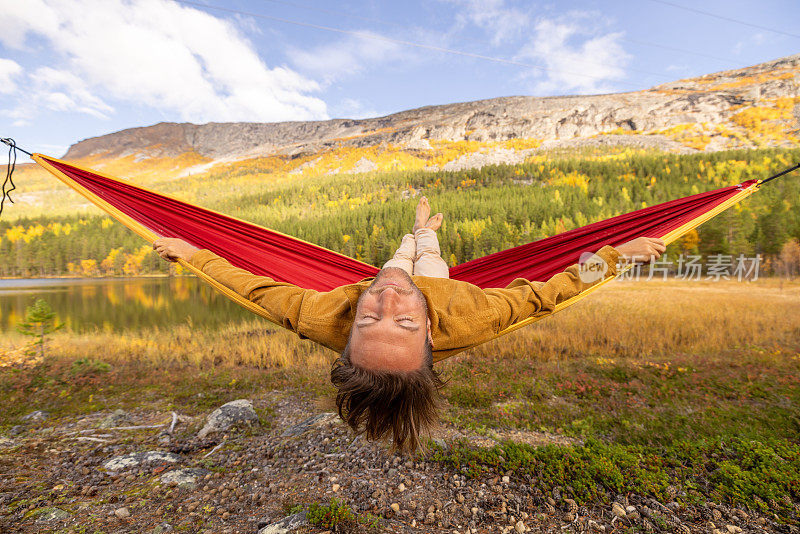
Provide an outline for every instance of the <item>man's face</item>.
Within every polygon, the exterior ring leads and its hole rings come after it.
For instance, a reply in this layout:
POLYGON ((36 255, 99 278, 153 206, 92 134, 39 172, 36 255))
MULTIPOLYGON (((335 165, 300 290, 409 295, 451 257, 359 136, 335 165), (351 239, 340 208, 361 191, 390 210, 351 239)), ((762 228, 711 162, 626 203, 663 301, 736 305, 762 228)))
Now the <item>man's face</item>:
POLYGON ((396 371, 412 371, 420 368, 423 363, 425 341, 430 339, 430 322, 424 297, 405 271, 397 268, 388 268, 380 271, 367 290, 362 293, 357 306, 350 341, 350 360, 352 364, 366 369, 396 371))

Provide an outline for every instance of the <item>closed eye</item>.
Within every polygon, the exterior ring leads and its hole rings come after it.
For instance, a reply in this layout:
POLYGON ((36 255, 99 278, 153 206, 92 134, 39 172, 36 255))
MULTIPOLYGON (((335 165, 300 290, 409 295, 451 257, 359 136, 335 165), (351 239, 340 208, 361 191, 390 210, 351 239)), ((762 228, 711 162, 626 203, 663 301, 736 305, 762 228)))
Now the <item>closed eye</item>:
MULTIPOLYGON (((413 318, 409 316, 406 316, 395 319, 395 320, 401 328, 412 331, 416 331, 419 330, 419 326, 415 324, 413 318)), ((379 318, 365 314, 356 324, 357 327, 368 327, 377 324, 379 318)))

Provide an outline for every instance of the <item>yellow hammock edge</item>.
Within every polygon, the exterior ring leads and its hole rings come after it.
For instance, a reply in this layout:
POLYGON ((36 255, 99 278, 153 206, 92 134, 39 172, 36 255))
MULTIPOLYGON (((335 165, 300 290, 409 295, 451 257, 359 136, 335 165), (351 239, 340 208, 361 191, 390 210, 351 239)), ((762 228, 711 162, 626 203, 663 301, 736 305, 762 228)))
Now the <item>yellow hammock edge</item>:
MULTIPOLYGON (((48 163, 41 154, 36 153, 31 156, 36 162, 68 186, 83 196, 150 243, 154 242, 159 236, 98 196, 74 181, 65 174, 48 163)), ((761 180, 740 191, 714 208, 661 237, 666 244, 670 244, 690 231, 739 202, 758 190, 761 180)), ((248 300, 187 262, 179 258, 178 263, 227 297, 248 310, 276 324, 281 325, 269 317, 263 308, 248 300)), ((560 311, 583 299, 616 277, 608 277, 583 292, 556 305, 551 314, 527 318, 508 327, 497 334, 496 338, 514 331, 560 311)), ((51 159, 100 176, 112 180, 139 188, 141 187, 126 181, 55 158, 51 159)), ((437 361, 481 344, 477 343, 467 347, 443 354, 437 361)), ((634 265, 627 265, 615 276, 620 276, 634 265)), ((158 194, 182 202, 180 199, 163 193, 158 194)), ((239 221, 250 223, 225 214, 225 216, 239 221)))

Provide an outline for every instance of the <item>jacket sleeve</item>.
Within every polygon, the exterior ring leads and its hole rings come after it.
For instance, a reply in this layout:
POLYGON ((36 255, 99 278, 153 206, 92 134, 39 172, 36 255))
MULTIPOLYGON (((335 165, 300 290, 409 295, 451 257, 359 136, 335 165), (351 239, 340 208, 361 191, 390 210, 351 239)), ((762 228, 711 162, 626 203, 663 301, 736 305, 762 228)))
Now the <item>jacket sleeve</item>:
MULTIPOLYGON (((208 250, 204 249, 195 253, 188 262, 243 297, 262 307, 273 322, 304 337, 315 339, 316 335, 308 335, 307 319, 314 319, 313 323, 322 327, 332 327, 335 321, 333 316, 324 321, 322 316, 329 315, 337 316, 347 312, 348 300, 341 287, 328 292, 320 292, 277 281, 265 276, 259 276, 232 265, 225 259, 208 250)), ((328 332, 319 332, 325 338, 328 332)))
POLYGON ((505 288, 490 289, 484 290, 492 306, 497 312, 499 319, 496 327, 498 332, 518 322, 534 316, 540 316, 552 313, 558 304, 597 284, 602 280, 617 274, 618 251, 610 246, 604 246, 595 254, 608 266, 605 274, 588 281, 582 281, 578 264, 571 266, 561 273, 555 275, 545 282, 530 281, 520 278, 514 280, 505 288))

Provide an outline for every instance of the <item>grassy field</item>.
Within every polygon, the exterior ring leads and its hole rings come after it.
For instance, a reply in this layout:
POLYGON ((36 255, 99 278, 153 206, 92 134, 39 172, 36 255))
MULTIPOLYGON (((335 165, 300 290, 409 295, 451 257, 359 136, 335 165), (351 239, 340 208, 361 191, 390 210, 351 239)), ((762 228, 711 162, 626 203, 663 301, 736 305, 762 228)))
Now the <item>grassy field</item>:
MULTIPOLYGON (((574 445, 538 448, 513 440, 488 450, 465 442, 432 451, 432 459, 457 466, 474 477, 489 471, 527 473, 544 489, 559 487, 583 503, 605 499, 598 487, 694 502, 711 500, 758 508, 790 522, 800 491, 800 283, 761 279, 755 283, 615 282, 594 296, 553 317, 440 363, 440 368, 450 381, 443 392, 449 403, 444 416, 446 426, 471 434, 509 435, 541 432, 571 440, 574 445)), ((55 334, 49 344, 47 360, 29 365, 14 363, 0 372, 0 429, 7 429, 33 408, 47 410, 58 416, 148 405, 195 415, 233 399, 268 389, 297 390, 318 397, 322 405, 329 405, 332 389, 326 378, 334 354, 256 319, 216 331, 155 330, 135 336, 55 334)), ((9 336, 1 341, 6 364, 16 358, 22 339, 9 336)))

